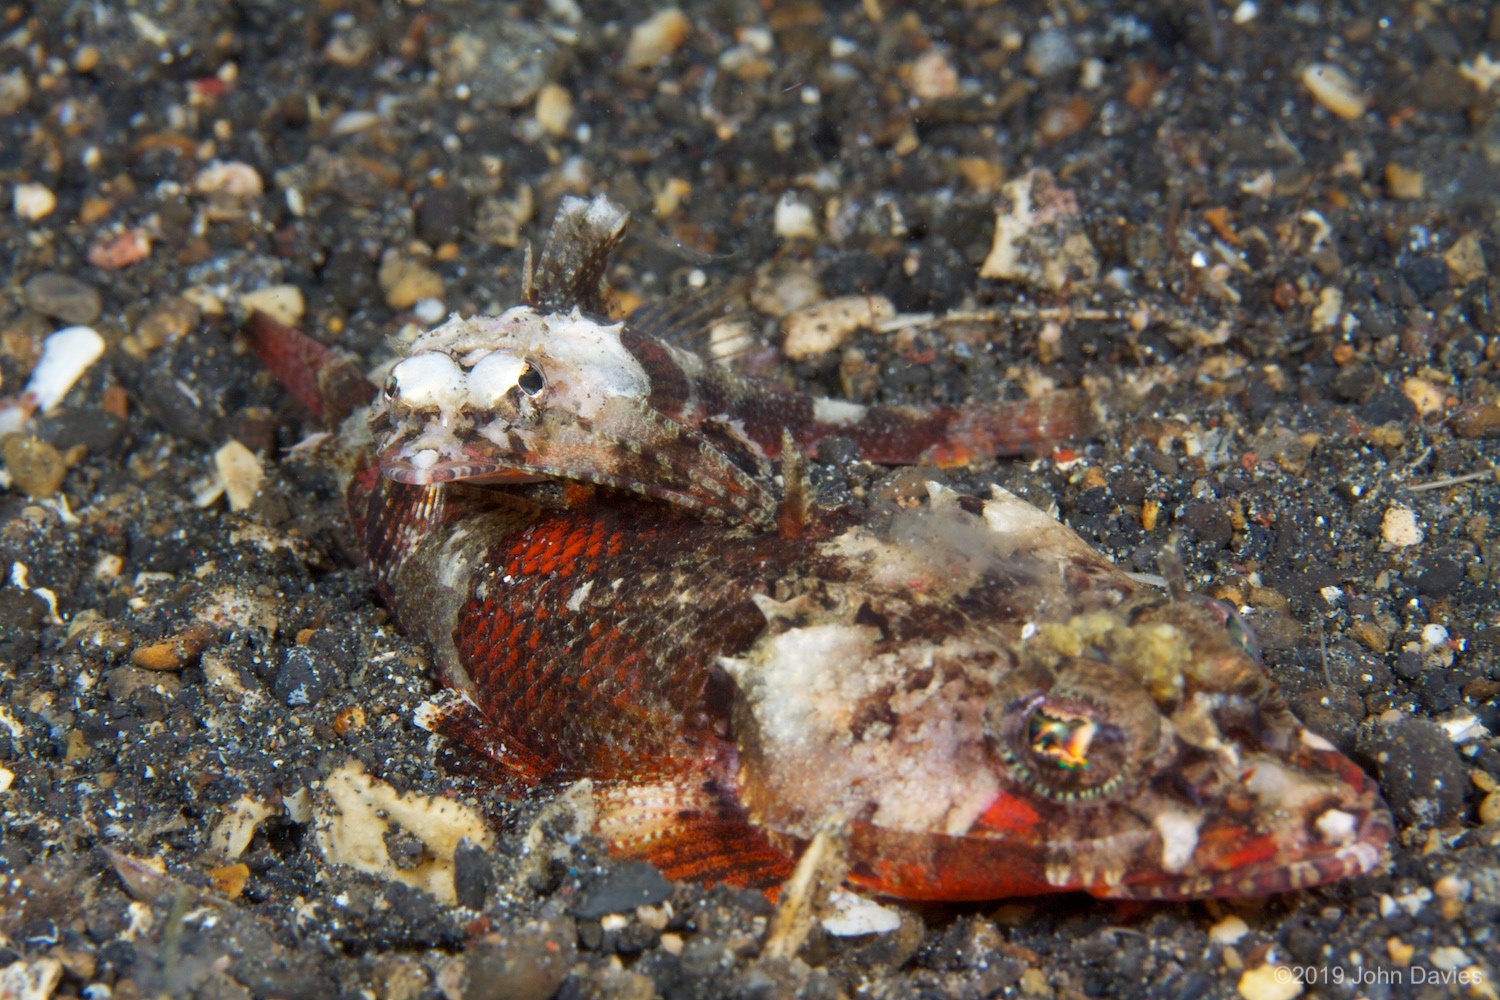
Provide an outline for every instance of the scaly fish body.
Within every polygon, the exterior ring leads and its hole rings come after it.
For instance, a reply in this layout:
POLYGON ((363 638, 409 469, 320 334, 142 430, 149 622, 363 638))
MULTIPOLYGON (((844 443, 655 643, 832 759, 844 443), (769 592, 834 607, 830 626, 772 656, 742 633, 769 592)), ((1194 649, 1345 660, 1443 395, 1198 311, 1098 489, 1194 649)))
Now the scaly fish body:
MULTIPOLYGON (((601 208, 575 205, 559 228, 579 239, 594 231, 594 252, 545 254, 525 323, 564 331, 539 381, 527 375, 545 344, 493 343, 494 326, 447 323, 439 361, 406 369, 373 408, 368 431, 356 415, 345 430, 350 518, 381 590, 403 626, 428 642, 449 695, 419 721, 488 757, 497 772, 532 786, 556 787, 589 778, 596 831, 620 854, 648 859, 672 877, 762 886, 783 880, 801 849, 823 828, 846 832, 850 882, 908 899, 981 899, 1075 889, 1114 899, 1248 896, 1301 888, 1369 871, 1383 859, 1392 821, 1371 779, 1289 713, 1234 612, 1209 600, 1158 593, 1132 580, 1064 526, 1002 490, 983 500, 935 486, 902 508, 796 510, 756 464, 775 455, 778 439, 729 414, 714 422, 682 416, 715 408, 651 401, 660 365, 639 384, 617 348, 636 363, 665 346, 630 347, 630 332, 590 319, 583 310, 617 231, 601 208), (435 443, 459 426, 504 450, 417 476, 413 433, 435 443), (632 492, 485 485, 510 476, 605 484, 632 492), (527 428, 544 427, 541 450, 511 439, 527 428), (730 439, 702 431, 740 420, 730 439)), ((292 334, 258 317, 251 336, 275 367, 327 363, 292 334)), ((339 380, 321 376, 291 384, 316 406, 339 380)))

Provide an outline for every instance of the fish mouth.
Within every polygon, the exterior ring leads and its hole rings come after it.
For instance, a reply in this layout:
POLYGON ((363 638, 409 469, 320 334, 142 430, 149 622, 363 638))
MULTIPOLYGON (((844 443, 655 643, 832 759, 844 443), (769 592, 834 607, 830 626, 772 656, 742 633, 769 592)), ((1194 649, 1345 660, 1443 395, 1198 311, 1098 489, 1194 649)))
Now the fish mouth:
POLYGON ((1167 901, 1208 898, 1239 898, 1258 897, 1303 890, 1372 872, 1385 860, 1395 831, 1392 817, 1380 796, 1376 783, 1365 775, 1362 785, 1343 801, 1318 810, 1308 826, 1312 827, 1332 816, 1342 822, 1352 821, 1350 830, 1334 842, 1317 842, 1310 831, 1308 842, 1294 848, 1266 849, 1263 857, 1237 864, 1234 857, 1255 852, 1263 839, 1246 834, 1241 844, 1222 859, 1229 866, 1216 870, 1202 870, 1177 878, 1143 878, 1138 882, 1126 881, 1107 888, 1089 888, 1092 893, 1103 898, 1167 901))
POLYGON ((382 473, 387 479, 406 485, 422 486, 456 482, 462 482, 478 485, 538 482, 546 477, 468 454, 444 458, 435 448, 411 453, 408 449, 398 448, 381 454, 379 462, 382 473))

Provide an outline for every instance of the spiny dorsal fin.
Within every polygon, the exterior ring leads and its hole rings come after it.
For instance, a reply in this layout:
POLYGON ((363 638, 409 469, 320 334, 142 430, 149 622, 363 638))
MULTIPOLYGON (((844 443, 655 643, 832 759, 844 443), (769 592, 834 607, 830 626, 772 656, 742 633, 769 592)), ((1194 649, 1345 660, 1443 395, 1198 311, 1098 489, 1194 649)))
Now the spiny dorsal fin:
POLYGON ((533 276, 526 278, 524 292, 527 303, 543 311, 566 311, 575 307, 602 315, 606 310, 600 286, 610 252, 623 236, 630 213, 601 194, 590 200, 569 196, 562 200, 533 276))

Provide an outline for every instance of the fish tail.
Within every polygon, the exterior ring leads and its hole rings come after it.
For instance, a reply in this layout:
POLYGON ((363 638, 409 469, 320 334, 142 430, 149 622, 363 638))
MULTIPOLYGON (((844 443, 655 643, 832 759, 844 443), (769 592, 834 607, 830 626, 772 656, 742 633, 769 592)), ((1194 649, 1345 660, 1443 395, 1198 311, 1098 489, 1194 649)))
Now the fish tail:
POLYGON ((368 405, 377 389, 352 364, 327 347, 293 327, 283 324, 257 309, 251 313, 243 329, 249 344, 263 364, 278 378, 294 398, 324 423, 336 425, 358 408, 368 405))

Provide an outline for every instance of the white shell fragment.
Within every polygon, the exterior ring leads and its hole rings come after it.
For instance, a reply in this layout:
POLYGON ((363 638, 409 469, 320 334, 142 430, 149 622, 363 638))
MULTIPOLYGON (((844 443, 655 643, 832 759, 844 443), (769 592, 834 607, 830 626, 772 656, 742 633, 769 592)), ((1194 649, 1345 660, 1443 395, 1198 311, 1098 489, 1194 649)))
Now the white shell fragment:
POLYGON ((247 311, 259 311, 265 313, 275 320, 285 325, 297 325, 305 311, 305 300, 300 288, 291 284, 265 286, 240 296, 240 305, 247 311))
POLYGON ((1424 537, 1424 533, 1418 525, 1415 513, 1412 509, 1402 506, 1391 506, 1383 517, 1381 529, 1384 542, 1394 548, 1404 548, 1420 543, 1424 537))
POLYGON ((784 239, 816 239, 819 234, 816 218, 811 208, 788 192, 777 202, 774 213, 773 226, 775 234, 784 239))
POLYGON ((26 387, 26 392, 34 399, 39 410, 49 412, 56 406, 82 375, 103 353, 106 344, 98 332, 88 326, 75 326, 62 329, 47 337, 43 344, 42 355, 35 368, 26 387))
POLYGON ((423 890, 447 905, 454 905, 453 860, 455 848, 465 838, 487 850, 494 846, 494 836, 485 818, 469 805, 442 798, 398 793, 393 787, 366 774, 359 761, 350 760, 327 777, 313 807, 317 843, 328 864, 347 864, 365 873, 423 890), (411 868, 399 868, 387 852, 385 837, 394 824, 419 839, 425 849, 420 863, 411 868))
POLYGON ((785 334, 784 352, 787 357, 798 360, 823 354, 842 345, 854 331, 864 328, 872 328, 879 322, 895 315, 896 311, 890 300, 882 296, 857 295, 832 299, 787 315, 781 323, 785 334))
POLYGON ((833 937, 849 937, 870 934, 890 933, 900 928, 901 921, 900 912, 894 908, 885 906, 841 888, 836 888, 829 894, 828 903, 830 912, 821 918, 820 922, 824 930, 833 937))
POLYGON ((250 506, 264 479, 264 473, 259 460, 245 445, 232 439, 215 453, 215 467, 217 475, 227 495, 231 511, 243 511, 250 506))
POLYGON ((1307 66, 1301 73, 1301 80, 1318 103, 1344 120, 1355 120, 1362 116, 1368 108, 1368 101, 1348 75, 1340 67, 1330 64, 1317 63, 1307 66))
POLYGON ((36 221, 48 215, 55 209, 57 202, 55 194, 44 185, 35 183, 25 183, 16 185, 13 195, 13 210, 18 217, 30 221, 36 221))

